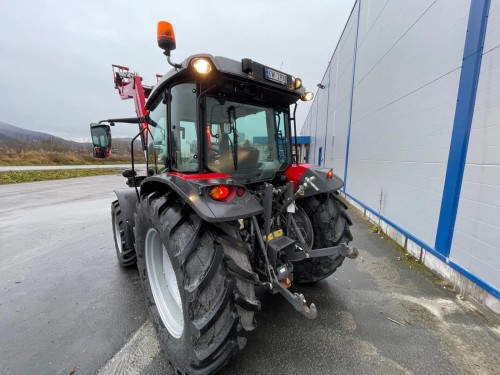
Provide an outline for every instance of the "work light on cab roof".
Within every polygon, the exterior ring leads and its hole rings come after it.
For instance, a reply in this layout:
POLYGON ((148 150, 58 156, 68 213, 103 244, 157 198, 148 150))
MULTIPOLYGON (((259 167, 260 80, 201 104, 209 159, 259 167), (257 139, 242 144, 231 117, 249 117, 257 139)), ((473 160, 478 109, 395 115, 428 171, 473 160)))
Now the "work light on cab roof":
POLYGON ((203 58, 194 58, 191 63, 196 72, 200 73, 201 74, 208 74, 212 69, 210 62, 207 59, 203 58))

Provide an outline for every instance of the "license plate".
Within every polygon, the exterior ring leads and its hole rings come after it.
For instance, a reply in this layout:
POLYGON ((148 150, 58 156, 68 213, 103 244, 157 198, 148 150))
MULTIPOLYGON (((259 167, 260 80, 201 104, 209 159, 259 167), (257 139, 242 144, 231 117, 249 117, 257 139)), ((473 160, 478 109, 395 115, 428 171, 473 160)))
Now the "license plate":
POLYGON ((287 85, 287 75, 283 73, 279 72, 267 67, 265 67, 265 79, 279 83, 283 85, 287 85))

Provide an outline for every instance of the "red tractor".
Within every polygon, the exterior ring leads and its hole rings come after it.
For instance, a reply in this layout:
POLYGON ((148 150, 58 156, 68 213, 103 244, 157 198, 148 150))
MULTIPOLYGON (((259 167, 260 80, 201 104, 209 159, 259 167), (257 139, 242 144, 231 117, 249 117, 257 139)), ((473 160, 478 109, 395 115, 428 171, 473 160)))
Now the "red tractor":
POLYGON ((148 307, 162 348, 177 372, 184 374, 206 374, 215 372, 224 366, 235 352, 246 345, 245 333, 255 329, 254 313, 262 306, 255 293, 256 287, 283 295, 299 313, 313 320, 317 314, 314 304, 307 305, 304 296, 290 291, 292 284, 314 283, 331 275, 346 258, 357 258, 358 250, 349 247, 351 222, 338 192, 344 183, 330 169, 296 162, 292 156, 292 120, 296 131, 295 114, 298 99, 312 100, 312 93, 306 92, 300 79, 246 58, 240 61, 203 54, 191 56, 179 64, 170 62, 170 51, 176 49, 173 27, 165 21, 158 24, 158 43, 173 68, 152 87, 142 85, 142 78, 125 67, 113 66, 115 86, 123 99, 134 99, 137 117, 105 120, 91 126, 95 157, 108 157, 111 149, 110 127, 119 122, 139 124, 139 132, 131 142, 132 168, 123 172, 129 187, 116 190, 117 199, 111 205, 116 252, 120 265, 128 267, 137 264, 148 307), (138 175, 134 168, 133 147, 139 137, 148 164, 146 175, 138 175))

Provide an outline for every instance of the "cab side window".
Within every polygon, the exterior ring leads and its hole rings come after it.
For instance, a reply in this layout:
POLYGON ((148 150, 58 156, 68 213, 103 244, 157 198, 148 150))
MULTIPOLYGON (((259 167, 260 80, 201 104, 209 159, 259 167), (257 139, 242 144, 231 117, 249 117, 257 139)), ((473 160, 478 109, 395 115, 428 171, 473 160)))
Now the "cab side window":
POLYGON ((149 162, 151 166, 157 164, 158 168, 158 172, 168 167, 169 162, 168 153, 168 143, 166 127, 167 120, 166 113, 167 113, 166 104, 161 101, 149 112, 149 124, 152 137, 150 137, 149 150, 149 162))
POLYGON ((182 83, 171 88, 171 96, 170 111, 171 115, 170 122, 172 153, 172 168, 177 171, 188 172, 198 171, 198 147, 196 125, 196 85, 193 83, 182 83))

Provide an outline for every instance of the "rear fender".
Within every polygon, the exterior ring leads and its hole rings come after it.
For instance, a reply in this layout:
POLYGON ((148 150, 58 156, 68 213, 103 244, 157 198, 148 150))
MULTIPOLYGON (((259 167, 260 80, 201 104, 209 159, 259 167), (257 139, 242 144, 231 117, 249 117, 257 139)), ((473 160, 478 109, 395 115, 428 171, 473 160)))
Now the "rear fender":
POLYGON ((330 170, 330 168, 321 167, 310 164, 303 164, 301 163, 297 165, 293 163, 285 172, 288 181, 292 181, 294 184, 294 190, 296 190, 298 186, 305 183, 305 178, 315 177, 313 183, 319 190, 317 190, 312 187, 307 188, 304 193, 304 197, 340 190, 344 184, 343 180, 334 174, 332 178, 327 178, 327 174, 330 170))
POLYGON ((135 225, 135 219, 134 215, 136 211, 136 207, 138 199, 135 188, 124 188, 122 189, 118 189, 114 191, 117 197, 120 208, 121 211, 126 223, 125 228, 125 235, 126 243, 131 244, 135 244, 135 241, 133 229, 135 225))
POLYGON ((171 172, 152 176, 144 180, 141 185, 141 196, 147 195, 155 191, 174 191, 185 201, 189 204, 196 213, 204 220, 208 222, 223 222, 236 220, 261 214, 263 209, 257 200, 248 192, 244 186, 238 184, 227 175, 219 173, 189 175, 179 173, 171 172), (233 186, 236 190, 239 186, 245 189, 245 194, 240 197, 236 194, 233 194, 232 198, 226 202, 217 202, 210 198, 208 194, 209 189, 213 186, 222 184, 233 186))

